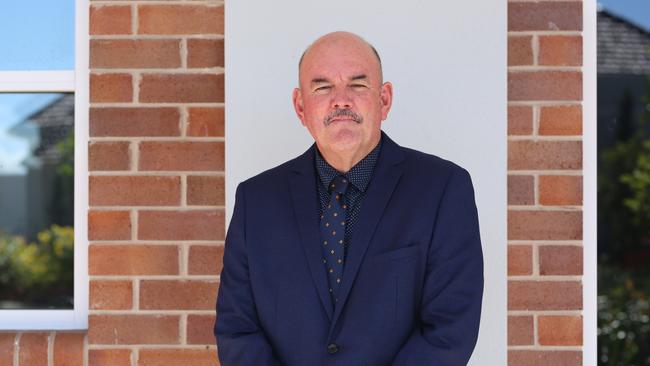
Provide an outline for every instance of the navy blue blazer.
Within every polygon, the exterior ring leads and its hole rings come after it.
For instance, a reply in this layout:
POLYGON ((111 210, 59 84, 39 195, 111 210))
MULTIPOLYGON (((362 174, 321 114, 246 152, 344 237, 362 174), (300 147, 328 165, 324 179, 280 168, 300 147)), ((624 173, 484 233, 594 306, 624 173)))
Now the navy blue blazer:
POLYGON ((215 332, 219 358, 223 366, 302 365, 348 365, 352 366, 411 365, 459 366, 467 364, 477 339, 483 289, 483 263, 478 220, 471 177, 466 170, 448 160, 399 146, 382 133, 383 144, 373 177, 366 192, 348 250, 338 304, 334 308, 330 300, 320 244, 314 146, 301 156, 243 182, 237 187, 235 207, 227 235, 217 305, 215 332))

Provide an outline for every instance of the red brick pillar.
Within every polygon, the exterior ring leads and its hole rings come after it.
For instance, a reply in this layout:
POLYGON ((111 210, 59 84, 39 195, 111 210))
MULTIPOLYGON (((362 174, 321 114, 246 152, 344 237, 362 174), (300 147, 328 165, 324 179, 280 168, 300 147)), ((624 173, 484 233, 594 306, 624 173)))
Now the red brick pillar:
POLYGON ((90 311, 88 335, 88 360, 90 366, 109 365, 217 365, 213 333, 215 302, 224 236, 224 112, 223 1, 169 1, 162 3, 103 1, 90 3, 90 74, 89 151, 89 241, 90 311))
POLYGON ((512 366, 559 365, 582 365, 582 276, 583 272, 582 241, 582 100, 582 1, 508 1, 508 8, 508 294, 508 364, 512 366))

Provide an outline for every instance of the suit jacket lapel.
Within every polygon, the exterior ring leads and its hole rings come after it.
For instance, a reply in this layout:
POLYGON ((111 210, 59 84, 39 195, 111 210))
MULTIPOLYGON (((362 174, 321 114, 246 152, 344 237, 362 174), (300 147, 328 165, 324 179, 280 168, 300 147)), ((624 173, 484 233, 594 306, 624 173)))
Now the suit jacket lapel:
POLYGON ((331 321, 333 311, 332 302, 329 294, 325 268, 322 261, 323 255, 320 245, 320 236, 318 216, 318 202, 316 190, 316 177, 313 154, 314 145, 308 151, 294 161, 293 175, 290 179, 290 189, 295 217, 301 240, 301 246, 306 257, 315 287, 327 316, 331 321))
POLYGON ((398 164, 404 157, 400 147, 390 139, 382 132, 382 149, 370 183, 361 204, 358 222, 356 224, 352 236, 345 263, 342 282, 339 294, 339 299, 336 305, 331 325, 330 334, 333 328, 344 307, 365 254, 379 221, 396 186, 402 173, 402 168, 398 164))

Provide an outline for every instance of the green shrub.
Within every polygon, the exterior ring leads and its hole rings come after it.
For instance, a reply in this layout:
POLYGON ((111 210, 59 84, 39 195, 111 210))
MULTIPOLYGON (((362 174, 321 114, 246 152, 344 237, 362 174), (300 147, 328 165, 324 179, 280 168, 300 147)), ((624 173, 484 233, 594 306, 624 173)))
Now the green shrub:
POLYGON ((74 250, 74 232, 72 227, 53 226, 38 233, 36 242, 28 243, 20 236, 0 235, 0 300, 8 300, 15 301, 33 306, 35 304, 59 304, 72 302, 74 250))
POLYGON ((598 334, 599 364, 611 366, 637 366, 650 364, 650 273, 646 272, 631 273, 612 267, 599 266, 598 270, 599 284, 598 309, 598 334))

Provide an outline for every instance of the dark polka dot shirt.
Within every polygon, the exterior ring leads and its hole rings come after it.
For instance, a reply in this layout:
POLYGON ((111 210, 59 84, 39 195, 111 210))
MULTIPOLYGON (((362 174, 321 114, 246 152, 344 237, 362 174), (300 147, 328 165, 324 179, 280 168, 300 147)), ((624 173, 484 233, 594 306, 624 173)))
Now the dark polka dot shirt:
POLYGON ((339 175, 343 175, 349 180, 350 184, 344 197, 344 203, 347 207, 346 210, 348 218, 345 233, 345 242, 350 243, 350 238, 359 215, 361 203, 372 177, 375 165, 378 159, 381 147, 381 139, 376 147, 346 173, 341 173, 325 161, 316 147, 315 150, 315 165, 318 176, 317 185, 318 194, 320 202, 318 216, 322 214, 330 199, 330 195, 328 187, 333 179, 339 175))

